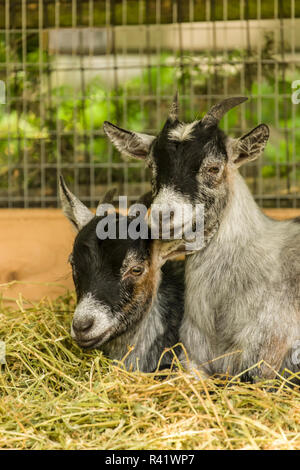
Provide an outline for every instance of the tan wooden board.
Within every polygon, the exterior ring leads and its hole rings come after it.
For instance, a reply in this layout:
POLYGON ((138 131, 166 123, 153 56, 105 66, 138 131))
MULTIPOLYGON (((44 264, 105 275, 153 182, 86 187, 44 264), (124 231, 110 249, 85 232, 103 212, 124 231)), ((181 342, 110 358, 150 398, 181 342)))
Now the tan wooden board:
MULTIPOLYGON (((75 233, 70 224, 58 209, 1 209, 0 217, 0 295, 12 303, 21 296, 31 301, 37 301, 47 296, 52 299, 73 288, 70 266, 67 261, 70 254, 75 233)), ((271 209, 265 211, 269 216, 280 220, 292 218, 300 216, 300 209, 271 209)))
POLYGON ((39 300, 46 296, 50 298, 54 298, 73 288, 70 266, 67 262, 75 232, 59 210, 33 210, 0 210, 0 293, 4 298, 15 299, 19 298, 20 294, 25 298, 31 300, 39 300))

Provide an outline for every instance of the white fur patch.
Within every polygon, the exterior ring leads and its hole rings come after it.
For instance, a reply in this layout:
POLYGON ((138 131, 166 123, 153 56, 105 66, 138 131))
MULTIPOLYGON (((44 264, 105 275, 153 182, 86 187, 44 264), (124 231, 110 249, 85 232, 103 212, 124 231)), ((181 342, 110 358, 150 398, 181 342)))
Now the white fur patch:
POLYGON ((176 235, 173 235, 175 239, 181 239, 185 230, 185 226, 186 222, 184 214, 188 207, 192 208, 192 207, 188 200, 181 192, 170 186, 162 186, 158 193, 158 195, 154 198, 148 220, 148 224, 151 228, 151 234, 152 238, 159 238, 158 233, 164 239, 170 239, 171 228, 175 230, 176 235), (163 216, 161 226, 160 219, 160 214, 163 216))
POLYGON ((158 194, 153 201, 153 204, 161 205, 165 204, 170 206, 178 204, 179 205, 186 204, 189 202, 188 201, 180 192, 169 186, 162 186, 158 194))
MULTIPOLYGON (((102 335, 104 333, 113 326, 113 322, 109 315, 110 309, 107 305, 95 299, 91 293, 88 293, 79 303, 76 308, 74 313, 73 320, 83 321, 86 319, 94 318, 94 323, 89 334, 85 337, 85 341, 89 339, 89 335, 92 338, 102 335)), ((72 325, 71 330, 71 336, 75 339, 77 338, 72 325)))
POLYGON ((198 122, 199 121, 195 121, 193 122, 188 124, 182 123, 178 124, 178 126, 170 131, 169 133, 169 137, 170 139, 179 141, 190 140, 192 137, 192 132, 194 127, 198 122))

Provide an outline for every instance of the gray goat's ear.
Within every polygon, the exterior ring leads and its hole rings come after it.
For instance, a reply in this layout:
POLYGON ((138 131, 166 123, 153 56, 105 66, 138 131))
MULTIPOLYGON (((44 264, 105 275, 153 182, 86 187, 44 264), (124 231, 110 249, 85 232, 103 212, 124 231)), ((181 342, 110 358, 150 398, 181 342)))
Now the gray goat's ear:
POLYGON ((238 139, 234 139, 231 145, 231 158, 236 166, 238 167, 250 161, 252 161, 259 157, 263 152, 269 137, 269 129, 267 125, 261 124, 252 130, 247 134, 238 139))
POLYGON ((62 176, 60 174, 59 181, 59 188, 60 198, 62 209, 65 215, 70 221, 77 231, 79 231, 95 216, 74 194, 68 189, 62 176))
POLYGON ((120 128, 109 122, 105 121, 103 125, 104 132, 115 146, 123 155, 141 159, 145 160, 148 156, 151 144, 156 137, 150 135, 128 131, 124 129, 120 128))

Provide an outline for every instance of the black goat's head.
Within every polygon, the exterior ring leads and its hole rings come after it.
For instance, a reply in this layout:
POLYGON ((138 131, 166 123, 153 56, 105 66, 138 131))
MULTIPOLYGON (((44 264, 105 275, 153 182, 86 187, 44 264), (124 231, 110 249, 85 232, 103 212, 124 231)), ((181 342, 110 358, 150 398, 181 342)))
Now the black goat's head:
MULTIPOLYGON (((74 314, 72 326, 72 336, 82 348, 97 348, 128 331, 135 331, 138 327, 140 321, 149 311, 158 289, 160 282, 161 267, 167 259, 177 254, 176 247, 172 244, 151 239, 148 235, 143 239, 133 239, 130 235, 130 230, 127 238, 119 238, 119 225, 128 227, 134 218, 113 212, 114 218, 116 238, 99 239, 97 229, 99 222, 103 220, 104 216, 96 216, 69 190, 61 176, 60 181, 60 195, 63 211, 77 231, 70 260, 77 297, 77 306, 74 314)), ((115 191, 109 191, 106 195, 100 206, 111 203, 115 191)), ((143 197, 141 202, 145 202, 148 198, 143 197)))

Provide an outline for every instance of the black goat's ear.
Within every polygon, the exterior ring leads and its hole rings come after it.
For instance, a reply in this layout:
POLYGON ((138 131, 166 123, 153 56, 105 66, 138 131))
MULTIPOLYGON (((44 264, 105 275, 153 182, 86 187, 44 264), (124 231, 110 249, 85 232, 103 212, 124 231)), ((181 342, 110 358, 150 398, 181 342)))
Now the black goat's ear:
POLYGON ((168 260, 187 254, 184 242, 183 240, 176 240, 168 241, 156 240, 152 240, 152 252, 157 264, 161 266, 168 260))
POLYGON ((151 135, 140 133, 128 131, 116 126, 106 120, 103 125, 104 132, 115 146, 123 155, 136 158, 145 160, 149 156, 150 147, 155 137, 151 135))
POLYGON ((255 128, 245 135, 238 139, 234 139, 229 142, 230 149, 228 153, 230 158, 237 167, 238 167, 250 161, 257 159, 263 152, 268 140, 269 136, 269 130, 268 126, 264 124, 261 124, 255 128))
POLYGON ((62 209, 65 215, 70 221, 77 231, 79 231, 95 216, 67 187, 65 182, 62 176, 60 174, 59 181, 59 190, 60 198, 62 209))

